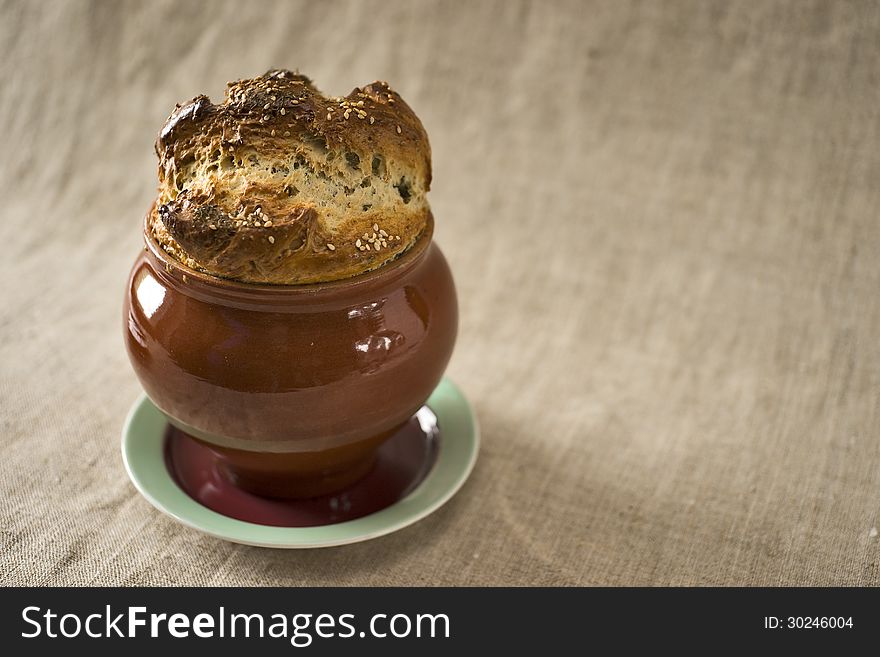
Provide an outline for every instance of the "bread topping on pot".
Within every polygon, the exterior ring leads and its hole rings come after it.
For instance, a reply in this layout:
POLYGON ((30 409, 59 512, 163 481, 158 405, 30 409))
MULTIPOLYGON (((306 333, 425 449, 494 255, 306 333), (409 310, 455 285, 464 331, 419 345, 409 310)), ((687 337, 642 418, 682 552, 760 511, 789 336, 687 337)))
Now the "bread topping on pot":
POLYGON ((158 199, 148 220, 151 234, 166 252, 188 267, 220 277, 251 283, 292 284, 323 282, 347 278, 378 268, 408 250, 426 227, 430 210, 426 197, 431 181, 431 149, 423 126, 408 105, 384 82, 374 82, 343 97, 325 97, 305 75, 275 69, 260 77, 229 83, 224 101, 216 105, 203 95, 175 109, 160 132, 155 148, 160 161, 158 199))

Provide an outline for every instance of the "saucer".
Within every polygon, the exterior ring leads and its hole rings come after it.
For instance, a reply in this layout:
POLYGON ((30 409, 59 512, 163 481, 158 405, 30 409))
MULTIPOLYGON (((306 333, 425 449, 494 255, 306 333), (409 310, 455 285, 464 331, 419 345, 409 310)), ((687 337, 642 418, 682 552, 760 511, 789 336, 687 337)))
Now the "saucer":
POLYGON ((186 525, 216 537, 237 543, 274 548, 310 548, 335 546, 367 540, 399 530, 422 519, 444 504, 464 484, 478 456, 479 434, 475 416, 461 391, 445 377, 415 416, 380 448, 375 466, 363 479, 340 493, 304 500, 275 500, 256 496, 235 487, 221 474, 217 456, 209 447, 170 427, 166 419, 145 395, 134 404, 123 427, 122 450, 126 470, 135 487, 153 506, 186 525))

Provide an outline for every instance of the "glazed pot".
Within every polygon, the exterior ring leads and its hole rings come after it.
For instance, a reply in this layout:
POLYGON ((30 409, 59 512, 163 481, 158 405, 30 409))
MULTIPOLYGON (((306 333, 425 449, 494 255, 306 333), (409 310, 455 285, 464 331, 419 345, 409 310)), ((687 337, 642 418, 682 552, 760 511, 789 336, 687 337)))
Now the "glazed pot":
POLYGON ((125 340, 132 365, 148 396, 174 426, 208 445, 221 455, 226 474, 240 487, 257 494, 274 497, 308 497, 331 493, 349 486, 371 469, 378 446, 404 425, 423 404, 439 382, 450 357, 457 332, 457 301, 450 270, 439 248, 432 242, 433 220, 415 244, 397 259, 371 272, 340 281, 306 285, 256 285, 226 280, 190 269, 164 252, 145 227, 145 249, 138 257, 130 275, 124 303, 125 340))

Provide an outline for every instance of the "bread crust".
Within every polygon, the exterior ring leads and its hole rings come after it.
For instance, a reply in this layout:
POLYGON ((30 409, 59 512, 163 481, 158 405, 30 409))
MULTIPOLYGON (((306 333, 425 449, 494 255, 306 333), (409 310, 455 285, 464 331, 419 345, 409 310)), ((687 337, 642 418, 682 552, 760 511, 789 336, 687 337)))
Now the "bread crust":
POLYGON ((174 109, 155 142, 159 163, 158 200, 147 218, 151 233, 166 252, 192 268, 221 277, 256 283, 295 284, 337 280, 375 269, 411 247, 426 225, 430 211, 426 196, 431 180, 431 152, 425 129, 410 107, 383 81, 354 89, 346 98, 324 97, 306 76, 284 70, 272 70, 260 77, 229 83, 224 101, 216 106, 204 95, 174 109))

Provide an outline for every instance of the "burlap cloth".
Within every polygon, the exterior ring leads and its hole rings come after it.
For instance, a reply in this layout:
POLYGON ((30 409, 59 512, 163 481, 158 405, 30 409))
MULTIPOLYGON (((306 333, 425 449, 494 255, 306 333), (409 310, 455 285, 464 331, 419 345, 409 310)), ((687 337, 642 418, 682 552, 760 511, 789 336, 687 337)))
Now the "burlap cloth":
POLYGON ((880 430, 880 4, 838 2, 280 2, 6 2, 0 5, 0 232, 2 419, 0 576, 5 584, 369 585, 470 584, 875 584, 879 582, 880 430), (218 98, 227 80, 258 74, 273 66, 298 67, 335 94, 378 78, 390 80, 423 119, 434 144, 436 237, 451 263, 460 293, 461 332, 449 373, 471 397, 482 425, 484 444, 473 478, 446 507, 414 526, 376 541, 334 549, 286 552, 231 545, 179 525, 153 509, 129 484, 118 452, 121 422, 140 389, 122 348, 121 305, 126 274, 141 244, 141 220, 155 187, 154 135, 173 105, 203 91, 218 98))

